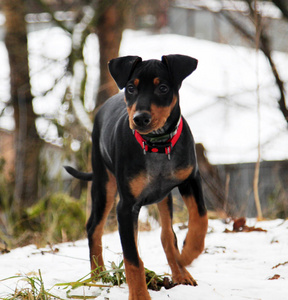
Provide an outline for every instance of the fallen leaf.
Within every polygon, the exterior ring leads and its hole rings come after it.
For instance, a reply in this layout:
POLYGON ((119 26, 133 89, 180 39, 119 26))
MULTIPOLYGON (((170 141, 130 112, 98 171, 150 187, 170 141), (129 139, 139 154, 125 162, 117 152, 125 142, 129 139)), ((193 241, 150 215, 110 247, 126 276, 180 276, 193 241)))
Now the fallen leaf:
POLYGON ((268 231, 261 228, 257 228, 253 226, 252 227, 245 225, 246 223, 246 219, 244 217, 240 217, 242 218, 235 219, 233 225, 233 229, 232 231, 227 229, 225 229, 224 233, 228 233, 243 232, 251 232, 255 231, 260 232, 266 232, 268 231))
POLYGON ((268 279, 269 280, 276 280, 280 278, 280 275, 279 274, 275 274, 274 276, 268 279))

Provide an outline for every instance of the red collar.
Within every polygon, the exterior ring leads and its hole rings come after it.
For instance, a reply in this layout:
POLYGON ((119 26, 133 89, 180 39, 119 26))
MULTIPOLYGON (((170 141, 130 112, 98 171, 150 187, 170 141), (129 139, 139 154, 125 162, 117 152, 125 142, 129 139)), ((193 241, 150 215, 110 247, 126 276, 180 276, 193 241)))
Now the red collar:
POLYGON ((135 130, 133 132, 134 135, 138 143, 139 143, 143 150, 144 156, 147 152, 160 153, 165 153, 168 157, 169 161, 172 148, 174 147, 178 140, 182 132, 183 126, 183 122, 182 117, 180 117, 179 124, 173 134, 169 139, 164 142, 158 142, 154 143, 147 140, 140 134, 135 130))

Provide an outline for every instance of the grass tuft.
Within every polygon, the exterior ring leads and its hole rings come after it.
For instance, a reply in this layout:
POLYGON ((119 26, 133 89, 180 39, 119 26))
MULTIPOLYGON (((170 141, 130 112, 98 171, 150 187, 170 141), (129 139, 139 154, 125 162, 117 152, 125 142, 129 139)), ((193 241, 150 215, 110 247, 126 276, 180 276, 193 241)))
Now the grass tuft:
POLYGON ((5 281, 15 279, 20 279, 18 280, 24 282, 25 286, 25 287, 18 288, 18 286, 16 286, 15 290, 13 293, 6 296, 0 299, 7 300, 21 300, 49 300, 56 299, 63 300, 63 299, 50 293, 49 290, 45 289, 43 280, 42 275, 40 270, 38 270, 38 274, 32 276, 30 275, 18 275, 7 278, 0 280, 1 281, 5 281))
MULTIPOLYGON (((114 286, 119 286, 124 283, 126 283, 124 264, 123 259, 118 266, 115 262, 111 262, 111 268, 108 270, 103 270, 100 266, 83 277, 76 281, 56 284, 49 290, 45 289, 41 271, 38 269, 38 274, 20 275, 14 276, 1 280, 2 281, 17 279, 25 283, 25 287, 20 288, 17 286, 12 294, 0 299, 7 300, 55 300, 53 299, 64 300, 58 296, 54 295, 50 292, 53 287, 60 287, 66 290, 66 297, 69 299, 93 299, 99 297, 103 288, 111 288, 114 286), (100 288, 100 292, 92 296, 85 295, 74 295, 73 291, 82 287, 95 287, 100 288)), ((153 290, 158 291, 163 287, 167 289, 172 288, 174 285, 171 280, 163 275, 158 275, 154 272, 145 268, 146 282, 148 288, 153 290)), ((82 293, 85 293, 84 289, 82 293)))

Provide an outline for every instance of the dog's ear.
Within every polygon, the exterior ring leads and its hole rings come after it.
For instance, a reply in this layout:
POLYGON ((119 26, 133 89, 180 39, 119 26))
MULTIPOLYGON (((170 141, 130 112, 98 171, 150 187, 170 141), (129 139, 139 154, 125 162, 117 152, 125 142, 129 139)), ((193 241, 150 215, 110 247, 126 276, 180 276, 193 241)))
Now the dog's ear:
POLYGON ((166 56, 162 56, 162 61, 167 67, 171 77, 171 78, 178 90, 181 86, 182 81, 189 75, 197 68, 198 60, 194 58, 188 56, 182 55, 168 55, 166 56))
POLYGON ((120 89, 123 89, 126 85, 133 71, 138 63, 142 61, 142 58, 137 56, 124 56, 126 57, 121 57, 114 59, 113 59, 108 63, 108 67, 111 75, 120 89))

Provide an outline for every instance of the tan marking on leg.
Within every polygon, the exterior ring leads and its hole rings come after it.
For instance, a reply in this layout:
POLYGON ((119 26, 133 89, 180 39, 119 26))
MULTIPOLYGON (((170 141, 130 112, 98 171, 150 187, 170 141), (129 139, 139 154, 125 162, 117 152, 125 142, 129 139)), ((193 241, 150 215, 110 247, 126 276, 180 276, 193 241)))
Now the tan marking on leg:
POLYGON ((130 180, 129 184, 131 193, 135 198, 138 198, 147 185, 148 185, 149 181, 149 180, 145 172, 141 172, 131 180, 130 180))
POLYGON ((104 226, 106 222, 106 220, 113 206, 115 199, 115 198, 117 191, 117 187, 116 180, 113 174, 107 170, 106 169, 108 177, 108 181, 106 184, 106 205, 102 218, 101 222, 97 225, 94 231, 92 239, 93 239, 93 244, 90 248, 90 258, 91 270, 93 270, 100 265, 103 271, 105 269, 104 264, 102 253, 102 237, 104 230, 104 226))
POLYGON ((174 177, 180 181, 183 181, 187 179, 191 174, 193 170, 193 166, 190 166, 184 169, 180 169, 175 171, 173 175, 173 177, 174 177))
POLYGON ((146 282, 145 272, 143 263, 139 257, 139 267, 137 267, 132 264, 127 260, 124 257, 125 270, 127 282, 129 289, 129 300, 149 300, 151 299, 147 289, 146 282))
POLYGON ((178 249, 175 244, 175 240, 174 233, 172 229, 172 221, 170 216, 170 212, 168 208, 168 197, 164 199, 164 200, 157 204, 159 210, 161 221, 161 229, 162 227, 161 236, 161 240, 167 259, 167 260, 172 272, 172 279, 175 284, 184 284, 197 285, 197 283, 186 269, 185 267, 178 263, 178 259, 180 258, 180 254, 178 249))
POLYGON ((181 265, 185 266, 191 264, 193 260, 199 256, 202 252, 204 248, 205 234, 206 236, 208 225, 208 220, 207 213, 203 216, 199 215, 197 206, 195 198, 192 196, 188 196, 186 197, 182 197, 187 207, 189 214, 188 232, 185 241, 181 255, 178 261, 181 265))

